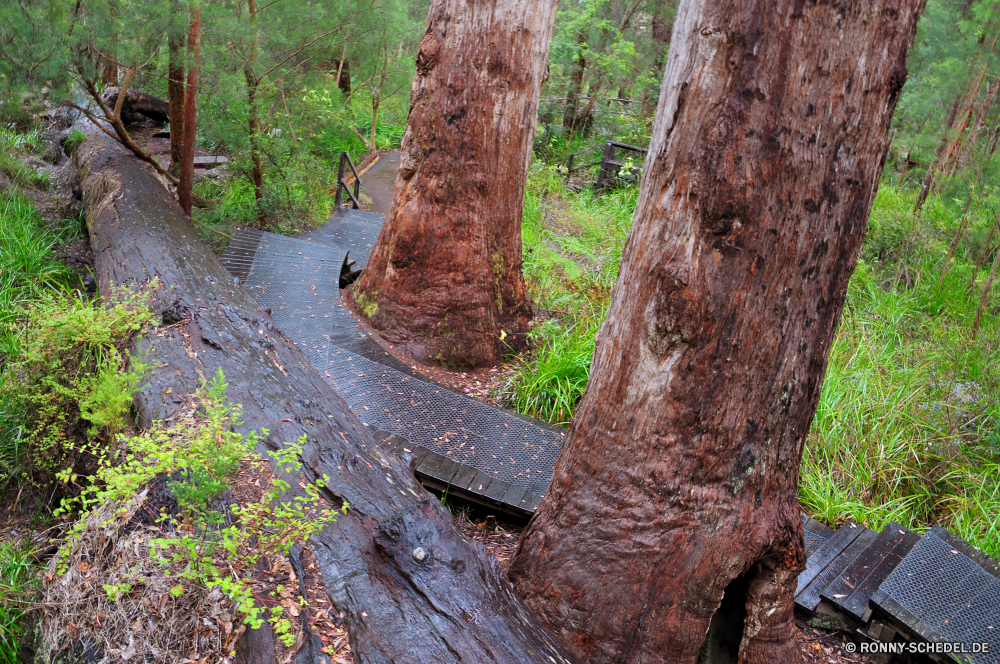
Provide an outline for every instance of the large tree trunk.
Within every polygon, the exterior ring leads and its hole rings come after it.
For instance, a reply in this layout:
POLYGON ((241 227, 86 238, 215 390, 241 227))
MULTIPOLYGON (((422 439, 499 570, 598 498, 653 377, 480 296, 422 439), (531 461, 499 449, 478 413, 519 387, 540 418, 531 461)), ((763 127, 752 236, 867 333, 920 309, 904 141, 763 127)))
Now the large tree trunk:
POLYGON ((835 330, 888 147, 888 126, 906 74, 905 59, 925 0, 877 0, 843 3, 806 3, 799 0, 685 0, 679 9, 636 213, 606 322, 600 332, 589 383, 545 498, 523 538, 510 570, 516 589, 581 658, 593 663, 734 661, 772 664, 801 661, 793 633, 793 594, 805 557, 796 488, 803 443, 815 410, 835 330))
POLYGON ((268 314, 232 278, 186 219, 174 199, 148 169, 92 126, 77 125, 91 136, 73 156, 86 178, 82 186, 101 295, 115 297, 111 285, 147 284, 153 276, 160 280, 153 305, 168 324, 141 339, 139 351, 154 369, 149 383, 135 399, 142 426, 183 416, 183 395, 193 393, 203 377, 222 367, 226 377, 230 402, 242 404, 243 429, 269 429, 258 451, 278 448, 282 442, 309 437, 302 456, 308 477, 329 476, 325 496, 336 506, 348 501, 350 511, 309 541, 319 560, 329 598, 345 615, 356 662, 471 662, 568 664, 571 660, 514 594, 486 553, 460 536, 446 508, 417 482, 404 459, 386 454, 297 346, 282 335, 268 314))
POLYGON ((185 94, 184 123, 184 142, 178 189, 178 200, 185 214, 190 217, 192 212, 192 193, 197 121, 196 116, 201 54, 200 41, 201 20, 200 11, 200 0, 190 0, 190 23, 187 41, 188 57, 187 85, 185 94))
POLYGON ((430 8, 426 30, 420 46, 392 208, 365 271, 353 290, 357 302, 384 336, 412 357, 459 367, 494 363, 504 351, 521 347, 530 312, 521 271, 521 219, 528 166, 556 8, 555 0, 485 3, 462 0, 435 0, 430 8))
POLYGON ((183 35, 171 35, 168 39, 168 93, 171 157, 170 170, 175 173, 179 172, 182 159, 184 142, 185 72, 183 53, 185 41, 183 35))

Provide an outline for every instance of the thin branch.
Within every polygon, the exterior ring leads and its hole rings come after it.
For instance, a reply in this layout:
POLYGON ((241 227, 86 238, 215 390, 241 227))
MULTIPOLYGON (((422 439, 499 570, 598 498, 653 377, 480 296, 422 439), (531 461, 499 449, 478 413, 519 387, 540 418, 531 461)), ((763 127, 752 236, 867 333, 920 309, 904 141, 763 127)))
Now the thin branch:
POLYGON ((633 5, 631 10, 626 14, 622 20, 619 28, 619 32, 623 32, 628 25, 631 18, 637 10, 639 6, 644 0, 636 0, 635 4, 633 5))
POLYGON ((130 82, 135 72, 135 68, 129 68, 126 73, 125 77, 120 88, 113 113, 114 117, 120 119, 120 114, 126 94, 129 88, 130 82))
POLYGON ((343 24, 337 28, 326 32, 317 37, 311 41, 303 45, 291 54, 266 71, 258 78, 258 82, 262 80, 266 77, 273 71, 278 68, 286 62, 292 59, 304 50, 319 41, 343 29, 343 24))

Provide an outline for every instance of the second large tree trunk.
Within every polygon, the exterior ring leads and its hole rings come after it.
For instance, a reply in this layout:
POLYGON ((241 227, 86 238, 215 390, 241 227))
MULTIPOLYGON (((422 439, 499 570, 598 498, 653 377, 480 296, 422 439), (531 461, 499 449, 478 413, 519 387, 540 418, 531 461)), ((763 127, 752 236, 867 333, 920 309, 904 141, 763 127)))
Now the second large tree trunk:
POLYGON ((600 333, 589 383, 544 501, 525 534, 510 571, 517 590, 587 662, 731 662, 771 664, 801 661, 793 632, 793 594, 805 557, 796 488, 803 443, 816 407, 831 344, 887 151, 887 129, 906 74, 905 60, 924 0, 875 0, 841 3, 808 3, 801 0, 685 0, 679 9, 635 218, 607 320, 600 333))
POLYGON ((493 363, 506 349, 519 347, 530 315, 521 268, 521 219, 528 164, 556 8, 555 0, 485 3, 460 0, 435 0, 430 8, 425 35, 421 42, 411 94, 411 105, 391 211, 363 275, 354 288, 354 298, 376 329, 410 356, 458 367, 493 363))

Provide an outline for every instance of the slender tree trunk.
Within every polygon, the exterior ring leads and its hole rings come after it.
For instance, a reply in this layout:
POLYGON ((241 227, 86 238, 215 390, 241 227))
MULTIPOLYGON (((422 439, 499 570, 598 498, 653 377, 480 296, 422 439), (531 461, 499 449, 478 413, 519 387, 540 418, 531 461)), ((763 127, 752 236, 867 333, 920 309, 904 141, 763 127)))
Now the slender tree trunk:
POLYGON ((941 160, 949 143, 950 135, 962 98, 962 94, 955 98, 946 120, 944 132, 936 150, 934 157, 928 167, 923 183, 913 210, 914 214, 919 213, 929 194, 934 184, 941 160))
POLYGON ((249 56, 244 66, 244 75, 247 88, 248 110, 248 125, 252 170, 251 176, 253 182, 258 224, 261 229, 265 229, 267 225, 267 216, 262 204, 264 182, 259 143, 259 112, 257 95, 259 87, 259 81, 255 73, 255 68, 258 52, 258 31, 255 0, 248 0, 249 19, 251 30, 251 46, 249 56))
POLYGON ((352 90, 351 83, 349 63, 346 57, 346 47, 345 45, 341 59, 338 63, 337 73, 336 77, 338 89, 345 94, 350 95, 352 90))
POLYGON ((171 154, 171 162, 170 171, 179 172, 182 157, 184 140, 185 72, 183 52, 185 41, 183 35, 171 35, 168 39, 169 62, 168 67, 168 93, 171 154))
POLYGON ((379 91, 372 96, 372 114, 373 114, 370 132, 369 151, 370 154, 375 154, 377 150, 375 139, 376 139, 376 135, 377 119, 379 111, 381 99, 381 87, 379 91))
POLYGON ((976 102, 982 82, 986 74, 986 68, 983 67, 968 88, 961 105, 956 115, 957 122, 949 133, 949 138, 941 160, 940 173, 945 177, 951 177, 954 173, 970 127, 976 112, 976 102))
MULTIPOLYGON (((563 122, 563 126, 570 130, 576 130, 578 126, 577 123, 579 99, 582 92, 583 83, 586 66, 586 60, 582 53, 581 53, 576 62, 570 77, 570 87, 567 94, 567 99, 563 122)), ((584 35, 580 35, 578 40, 581 46, 585 43, 584 35)))
POLYGON ((600 332, 589 381, 545 498, 523 537, 510 571, 516 589, 583 661, 595 663, 738 661, 742 664, 784 664, 802 661, 794 638, 793 595, 805 558, 796 484, 803 443, 815 411, 834 334, 886 156, 890 119, 906 76, 905 61, 924 0, 884 0, 850 3, 806 3, 796 0, 683 0, 679 9, 635 217, 607 318, 600 332))
POLYGON ((481 3, 458 0, 435 0, 430 8, 426 30, 418 52, 407 125, 391 211, 363 275, 354 287, 354 297, 376 329, 410 356, 459 367, 494 363, 505 351, 522 347, 530 311, 521 270, 521 219, 527 172, 556 6, 555 0, 513 0, 501 3, 481 3))
POLYGON ((188 60, 187 85, 185 97, 184 142, 178 189, 178 200, 185 214, 191 217, 192 209, 192 193, 197 121, 196 113, 200 68, 200 0, 190 0, 190 23, 187 43, 188 47, 188 60))

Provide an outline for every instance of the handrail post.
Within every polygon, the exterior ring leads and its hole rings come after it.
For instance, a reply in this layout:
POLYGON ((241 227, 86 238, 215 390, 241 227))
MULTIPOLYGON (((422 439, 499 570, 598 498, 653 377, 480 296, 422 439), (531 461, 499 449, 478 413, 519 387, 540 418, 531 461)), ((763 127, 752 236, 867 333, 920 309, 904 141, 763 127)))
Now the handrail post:
POLYGON ((595 190, 599 192, 604 188, 607 178, 607 162, 613 160, 615 147, 612 141, 606 141, 602 157, 600 169, 597 181, 595 185, 595 190))
POLYGON ((344 186, 345 164, 345 158, 348 154, 343 150, 340 155, 337 179, 337 184, 334 209, 340 209, 342 205, 342 196, 343 198, 342 187, 344 186))
POLYGON ((576 153, 572 153, 568 156, 567 165, 567 171, 566 182, 569 182, 573 167, 574 159, 576 153))

